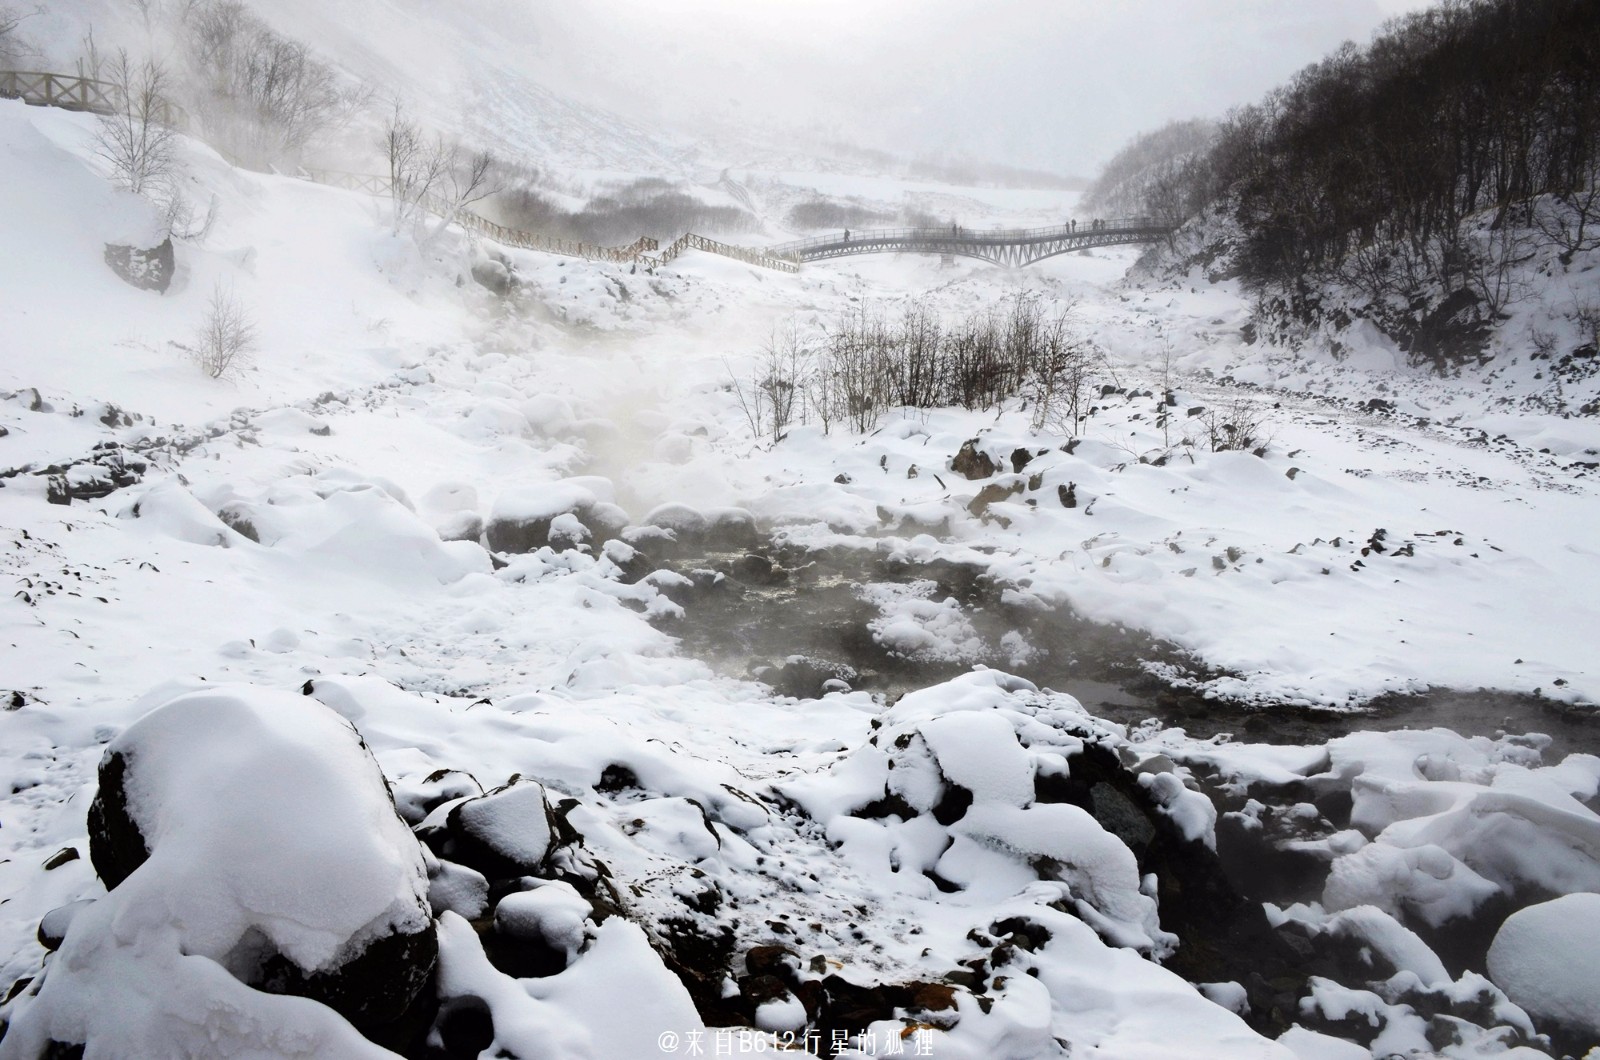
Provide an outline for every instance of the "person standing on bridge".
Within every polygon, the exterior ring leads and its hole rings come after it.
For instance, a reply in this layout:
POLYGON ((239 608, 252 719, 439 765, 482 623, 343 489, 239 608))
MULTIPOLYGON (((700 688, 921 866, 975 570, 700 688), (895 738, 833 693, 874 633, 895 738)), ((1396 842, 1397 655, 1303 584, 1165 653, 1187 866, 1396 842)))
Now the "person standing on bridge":
POLYGON ((846 228, 843 235, 843 241, 848 242, 850 238, 850 230, 846 228))
POLYGON ((1075 234, 1076 224, 1075 218, 1069 221, 1069 231, 1074 232, 1075 234))

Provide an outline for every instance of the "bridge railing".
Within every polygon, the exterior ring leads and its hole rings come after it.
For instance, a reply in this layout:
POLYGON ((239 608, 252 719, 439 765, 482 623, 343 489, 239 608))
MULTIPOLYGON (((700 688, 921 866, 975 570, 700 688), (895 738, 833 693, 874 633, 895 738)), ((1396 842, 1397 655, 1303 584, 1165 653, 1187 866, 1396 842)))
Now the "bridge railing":
POLYGON ((767 253, 781 258, 813 248, 859 243, 863 244, 887 242, 914 243, 960 242, 1005 243, 1037 242, 1101 231, 1112 233, 1166 231, 1167 227, 1150 216, 1088 219, 1060 225, 1032 228, 975 227, 962 225, 885 229, 847 230, 768 246, 767 253))

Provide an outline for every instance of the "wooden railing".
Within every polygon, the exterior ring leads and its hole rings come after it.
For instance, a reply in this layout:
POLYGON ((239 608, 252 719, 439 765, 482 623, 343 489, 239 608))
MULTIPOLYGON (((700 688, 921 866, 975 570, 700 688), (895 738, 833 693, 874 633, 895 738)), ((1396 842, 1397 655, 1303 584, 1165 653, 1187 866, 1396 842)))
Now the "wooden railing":
POLYGON ((81 77, 44 72, 14 71, 0 71, 0 98, 20 99, 31 105, 48 106, 69 110, 106 114, 113 112, 120 103, 121 93, 117 86, 110 82, 81 77))
MULTIPOLYGON (((0 70, 0 99, 19 99, 28 104, 110 116, 123 110, 125 99, 122 88, 114 82, 85 77, 44 72, 14 71, 0 70)), ((156 122, 182 130, 190 128, 187 113, 167 99, 155 99, 152 117, 156 122)))

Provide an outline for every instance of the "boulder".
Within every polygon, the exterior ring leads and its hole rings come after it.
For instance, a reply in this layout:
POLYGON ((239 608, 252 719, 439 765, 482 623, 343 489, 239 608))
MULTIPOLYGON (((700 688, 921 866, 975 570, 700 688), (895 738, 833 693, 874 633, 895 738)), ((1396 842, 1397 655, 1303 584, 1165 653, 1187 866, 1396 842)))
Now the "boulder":
POLYGON ((135 288, 163 293, 169 288, 175 269, 173 241, 168 237, 155 247, 145 249, 127 245, 109 244, 105 246, 104 259, 109 267, 122 279, 135 288))
MULTIPOLYGON (((122 915, 113 919, 122 946, 124 931, 161 933, 188 954, 206 956, 258 990, 307 997, 331 1007, 360 1028, 378 1027, 400 1018, 430 977, 437 954, 423 852, 397 814, 384 777, 355 728, 333 711, 309 697, 249 687, 190 693, 164 704, 110 743, 100 763, 97 791, 88 812, 90 859, 122 915)), ((84 961, 95 960, 97 940, 86 939, 84 961)))
POLYGON ((1000 466, 986 453, 979 448, 979 440, 975 438, 965 442, 951 460, 951 470, 970 480, 977 480, 993 476, 1000 466))
POLYGON ((526 553, 548 546, 560 551, 584 544, 597 544, 618 535, 627 524, 627 514, 614 504, 602 500, 581 482, 565 481, 505 490, 497 497, 484 530, 489 549, 498 552, 526 553))
POLYGON ((555 842, 556 824, 542 785, 532 781, 517 779, 478 798, 468 799, 449 810, 442 833, 427 836, 440 857, 472 867, 492 881, 538 874, 555 842))

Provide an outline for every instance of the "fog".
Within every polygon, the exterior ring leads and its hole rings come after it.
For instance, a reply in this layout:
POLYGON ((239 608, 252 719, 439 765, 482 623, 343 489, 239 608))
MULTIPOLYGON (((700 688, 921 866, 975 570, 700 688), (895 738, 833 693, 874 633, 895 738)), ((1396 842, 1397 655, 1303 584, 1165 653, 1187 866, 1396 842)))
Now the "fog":
POLYGON ((686 128, 799 130, 905 154, 950 154, 1069 173, 1091 173, 1132 134, 1176 118, 1217 115, 1257 97, 1348 38, 1364 43, 1387 18, 1426 5, 1416 0, 1330 0, 1316 4, 1270 0, 832 0, 584 0, 558 3, 501 3, 507 16, 522 8, 537 38, 544 80, 625 114, 686 128))
MULTIPOLYGON (((1389 17, 1426 6, 1425 0, 998 0, 454 0, 444 5, 395 0, 246 0, 250 7, 288 36, 301 39, 375 86, 380 97, 406 97, 436 123, 458 128, 462 113, 493 84, 536 111, 549 105, 520 86, 535 81, 579 103, 604 108, 652 129, 692 139, 714 138, 733 162, 741 145, 797 145, 805 152, 832 141, 912 157, 986 161, 1090 177, 1129 137, 1173 119, 1216 115, 1257 98, 1347 39, 1363 43, 1389 17)), ((122 0, 66 0, 39 8, 27 28, 57 65, 69 66, 86 27, 93 25, 102 41, 132 39, 138 26, 137 6, 122 0)))

